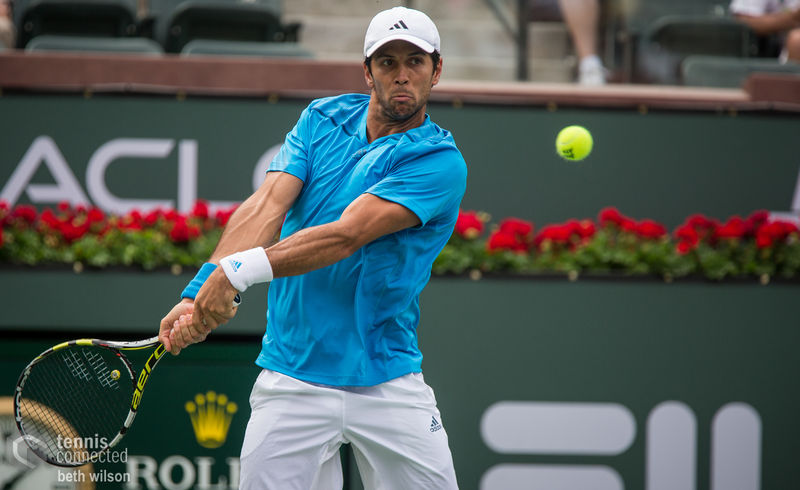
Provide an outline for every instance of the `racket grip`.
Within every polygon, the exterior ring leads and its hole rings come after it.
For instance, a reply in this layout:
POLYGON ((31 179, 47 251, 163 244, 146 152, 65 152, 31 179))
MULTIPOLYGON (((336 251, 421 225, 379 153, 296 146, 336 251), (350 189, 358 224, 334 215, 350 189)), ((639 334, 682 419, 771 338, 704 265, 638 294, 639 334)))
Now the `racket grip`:
POLYGON ((240 294, 237 293, 233 300, 233 306, 235 307, 240 305, 241 303, 241 299, 240 294))

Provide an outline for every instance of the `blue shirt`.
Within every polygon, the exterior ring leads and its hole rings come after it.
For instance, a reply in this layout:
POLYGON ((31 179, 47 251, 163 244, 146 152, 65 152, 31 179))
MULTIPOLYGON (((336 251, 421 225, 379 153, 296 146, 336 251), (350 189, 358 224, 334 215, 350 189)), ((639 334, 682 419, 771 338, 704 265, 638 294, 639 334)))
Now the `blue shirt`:
POLYGON ((287 215, 280 234, 282 239, 304 228, 338 220, 346 207, 364 192, 403 205, 417 215, 422 224, 377 239, 340 262, 302 275, 275 279, 269 286, 267 327, 257 365, 307 381, 338 386, 372 386, 421 369, 422 354, 418 348, 416 330, 419 320, 419 295, 429 279, 432 263, 451 236, 466 186, 466 165, 450 133, 434 124, 427 115, 422 126, 367 142, 366 123, 369 97, 358 93, 315 100, 305 109, 267 171, 281 171, 296 176, 305 184, 287 215))

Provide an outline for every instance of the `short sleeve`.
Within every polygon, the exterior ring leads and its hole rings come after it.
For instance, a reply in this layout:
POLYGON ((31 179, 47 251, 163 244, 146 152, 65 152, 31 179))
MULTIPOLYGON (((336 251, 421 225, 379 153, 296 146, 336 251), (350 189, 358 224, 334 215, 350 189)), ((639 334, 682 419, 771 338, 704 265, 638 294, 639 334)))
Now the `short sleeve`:
POLYGON ((466 188, 466 165, 460 153, 451 146, 444 150, 431 153, 400 163, 383 179, 369 188, 366 192, 402 205, 417 215, 423 225, 442 214, 458 209, 466 188))
POLYGON ((309 129, 311 126, 311 111, 307 107, 302 113, 298 121, 294 127, 287 135, 284 142, 268 168, 267 172, 276 171, 286 172, 296 177, 305 182, 309 173, 308 164, 309 160, 308 153, 305 142, 309 140, 309 129))

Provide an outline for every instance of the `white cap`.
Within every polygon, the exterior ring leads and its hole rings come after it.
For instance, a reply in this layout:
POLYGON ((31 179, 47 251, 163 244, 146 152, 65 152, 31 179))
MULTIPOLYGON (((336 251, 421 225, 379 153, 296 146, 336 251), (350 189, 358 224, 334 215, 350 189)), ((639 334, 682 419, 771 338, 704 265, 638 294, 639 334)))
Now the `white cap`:
POLYGON ((372 19, 366 33, 364 47, 364 57, 372 56, 379 47, 393 40, 403 40, 416 45, 428 53, 440 50, 440 36, 434 23, 427 15, 420 11, 403 7, 395 7, 379 13, 372 19))

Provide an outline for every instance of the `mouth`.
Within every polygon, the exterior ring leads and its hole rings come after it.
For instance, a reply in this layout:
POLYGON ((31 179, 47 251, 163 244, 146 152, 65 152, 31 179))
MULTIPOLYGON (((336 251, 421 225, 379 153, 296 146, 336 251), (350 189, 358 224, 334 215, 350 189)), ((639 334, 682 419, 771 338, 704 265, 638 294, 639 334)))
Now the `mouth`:
POLYGON ((395 94, 392 96, 392 100, 399 102, 409 102, 413 100, 413 97, 409 94, 401 93, 399 94, 395 94))

